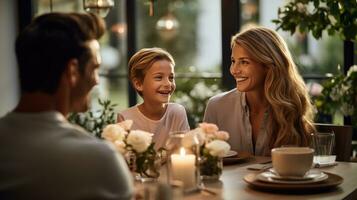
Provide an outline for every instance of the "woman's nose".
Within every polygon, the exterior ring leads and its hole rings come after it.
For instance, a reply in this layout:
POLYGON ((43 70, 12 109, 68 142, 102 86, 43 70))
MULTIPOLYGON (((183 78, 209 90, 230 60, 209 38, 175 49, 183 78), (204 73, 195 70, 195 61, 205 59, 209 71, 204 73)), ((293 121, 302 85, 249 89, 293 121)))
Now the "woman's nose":
POLYGON ((232 64, 230 67, 230 71, 232 75, 239 74, 240 72, 239 66, 236 64, 232 64))

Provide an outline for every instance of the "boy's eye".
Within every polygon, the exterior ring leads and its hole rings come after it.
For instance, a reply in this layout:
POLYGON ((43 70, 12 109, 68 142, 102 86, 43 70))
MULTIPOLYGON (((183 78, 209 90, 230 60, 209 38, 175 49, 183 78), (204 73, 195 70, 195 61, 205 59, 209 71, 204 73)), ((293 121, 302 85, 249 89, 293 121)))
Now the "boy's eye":
POLYGON ((155 76, 154 79, 157 80, 161 80, 162 78, 162 76, 155 76))
POLYGON ((231 63, 235 63, 235 60, 231 59, 231 63))
POLYGON ((174 76, 170 76, 169 79, 171 81, 175 80, 174 79, 174 76))

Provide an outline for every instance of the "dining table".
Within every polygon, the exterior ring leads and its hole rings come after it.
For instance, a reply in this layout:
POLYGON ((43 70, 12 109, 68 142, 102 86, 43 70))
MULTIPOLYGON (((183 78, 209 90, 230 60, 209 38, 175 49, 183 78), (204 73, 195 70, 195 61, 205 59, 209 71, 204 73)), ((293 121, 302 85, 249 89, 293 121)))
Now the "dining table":
MULTIPOLYGON (((239 152, 239 156, 235 159, 227 160, 230 162, 224 162, 223 172, 219 180, 211 181, 203 181, 204 188, 199 191, 181 195, 177 198, 165 198, 160 194, 154 198, 146 198, 141 197, 135 199, 168 199, 199 200, 214 200, 218 199, 235 200, 258 200, 262 199, 267 200, 276 200, 280 199, 289 200, 315 200, 319 199, 334 200, 357 200, 357 163, 353 162, 337 162, 333 165, 323 167, 316 169, 334 178, 332 181, 332 187, 328 187, 322 190, 318 190, 310 186, 317 186, 313 184, 306 184, 299 185, 299 188, 292 191, 283 186, 279 189, 279 185, 272 185, 275 186, 275 190, 266 189, 259 187, 255 187, 255 185, 250 183, 245 180, 248 177, 254 177, 272 167, 271 157, 253 156, 239 152)), ((167 182, 167 178, 165 174, 165 170, 160 170, 163 172, 160 177, 159 182, 167 182)), ((137 183, 136 188, 148 187, 137 183)), ((327 181, 319 183, 323 185, 331 184, 327 181)), ((265 182, 257 182, 260 184, 264 186, 265 182)), ((150 188, 154 184, 148 183, 150 188)))
POLYGON ((248 158, 241 160, 238 163, 234 164, 225 165, 220 179, 216 181, 204 182, 205 190, 187 195, 184 195, 183 200, 209 200, 214 199, 241 200, 279 200, 277 199, 288 200, 292 199, 297 200, 315 200, 319 199, 328 200, 335 200, 339 199, 353 200, 357 200, 357 163, 349 162, 337 162, 337 165, 317 169, 327 174, 333 175, 337 175, 339 182, 337 185, 326 190, 316 190, 310 191, 308 187, 293 192, 287 191, 282 188, 281 190, 277 189, 273 191, 266 190, 262 190, 255 188, 244 180, 245 176, 258 174, 265 170, 271 166, 271 157, 252 156, 248 158), (260 170, 254 169, 258 164, 262 166, 260 170))

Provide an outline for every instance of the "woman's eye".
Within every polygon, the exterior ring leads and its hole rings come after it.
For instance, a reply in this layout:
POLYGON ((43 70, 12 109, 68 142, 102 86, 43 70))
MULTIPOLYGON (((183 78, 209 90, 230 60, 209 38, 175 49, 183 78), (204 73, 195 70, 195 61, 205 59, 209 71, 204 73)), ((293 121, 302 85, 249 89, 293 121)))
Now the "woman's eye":
POLYGON ((234 64, 236 62, 233 60, 231 60, 231 63, 234 64))
POLYGON ((249 64, 249 62, 245 60, 241 60, 240 63, 240 65, 245 65, 249 64))

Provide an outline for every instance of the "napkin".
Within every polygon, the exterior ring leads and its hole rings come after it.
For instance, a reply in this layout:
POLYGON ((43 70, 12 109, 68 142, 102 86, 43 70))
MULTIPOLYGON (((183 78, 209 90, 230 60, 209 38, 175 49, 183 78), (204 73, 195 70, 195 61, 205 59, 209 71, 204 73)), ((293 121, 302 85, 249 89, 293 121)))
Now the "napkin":
POLYGON ((316 168, 326 167, 338 165, 337 164, 335 161, 336 159, 336 155, 332 155, 330 156, 324 156, 322 157, 314 156, 314 161, 312 162, 314 162, 313 166, 316 168))

